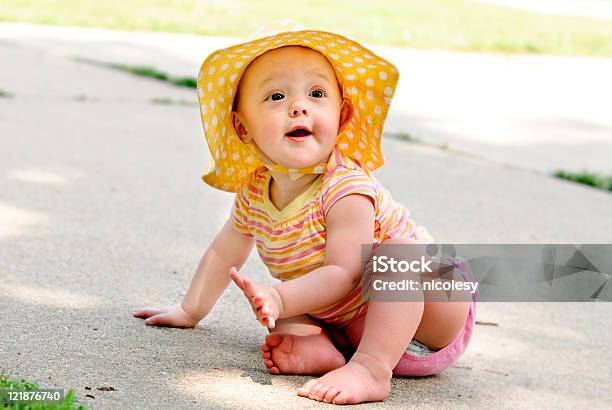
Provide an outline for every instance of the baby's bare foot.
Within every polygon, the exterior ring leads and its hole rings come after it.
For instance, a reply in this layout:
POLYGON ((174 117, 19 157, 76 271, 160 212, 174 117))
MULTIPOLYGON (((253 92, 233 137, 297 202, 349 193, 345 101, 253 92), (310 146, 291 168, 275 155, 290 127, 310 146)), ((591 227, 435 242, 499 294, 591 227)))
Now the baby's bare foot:
POLYGON ((393 371, 376 358, 364 353, 357 352, 346 365, 338 369, 334 370, 319 378, 308 381, 302 388, 298 389, 298 395, 319 401, 337 404, 352 404, 373 401, 381 401, 388 397, 390 390, 390 381, 393 371))
POLYGON ((305 336, 299 336, 287 333, 274 332, 267 335, 262 346, 262 356, 264 360, 264 364, 272 374, 297 374, 320 375, 343 366, 346 361, 326 335, 320 334, 305 336))

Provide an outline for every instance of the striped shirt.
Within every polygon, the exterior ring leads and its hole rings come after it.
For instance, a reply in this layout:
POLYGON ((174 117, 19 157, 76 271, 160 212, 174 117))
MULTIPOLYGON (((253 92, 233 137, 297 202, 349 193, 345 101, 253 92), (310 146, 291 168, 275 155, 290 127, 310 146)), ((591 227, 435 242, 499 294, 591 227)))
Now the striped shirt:
MULTIPOLYGON (((252 180, 236 194, 231 216, 234 228, 243 235, 254 238, 259 255, 273 277, 283 281, 295 279, 324 265, 326 234, 326 216, 333 204, 343 197, 353 194, 360 194, 371 198, 375 208, 375 230, 372 242, 374 247, 391 238, 409 238, 433 242, 426 229, 416 226, 409 216, 409 210, 393 201, 389 192, 380 185, 373 175, 365 173, 358 163, 341 154, 340 149, 334 148, 324 174, 318 177, 307 189, 282 210, 278 210, 270 200, 269 189, 271 174, 264 166, 254 172, 252 180)), ((342 326, 366 312, 368 295, 363 293, 361 285, 357 285, 346 297, 329 307, 309 313, 315 318, 336 326, 342 326)))

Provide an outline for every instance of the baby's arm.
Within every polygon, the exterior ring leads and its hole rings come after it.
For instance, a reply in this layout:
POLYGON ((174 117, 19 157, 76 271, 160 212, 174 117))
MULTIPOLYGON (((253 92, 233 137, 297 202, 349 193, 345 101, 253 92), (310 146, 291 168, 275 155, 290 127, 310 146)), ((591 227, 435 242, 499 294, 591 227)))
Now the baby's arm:
POLYGON ((327 233, 324 266, 296 279, 278 284, 275 287, 281 297, 283 310, 280 317, 290 317, 310 312, 327 307, 337 302, 347 295, 360 282, 361 260, 361 244, 371 244, 374 236, 374 210, 371 200, 362 195, 348 195, 335 203, 328 212, 326 219, 327 225, 327 233))
POLYGON ((233 271, 232 279, 245 293, 259 321, 265 326, 273 329, 277 318, 291 317, 325 308, 339 301, 355 288, 360 281, 361 259, 361 244, 372 244, 374 232, 374 208, 372 202, 364 195, 349 195, 337 201, 329 210, 326 218, 327 232, 324 266, 296 279, 288 281, 272 286, 257 284, 233 271))
POLYGON ((252 250, 254 240, 241 234, 234 229, 230 216, 202 257, 197 268, 187 292, 181 304, 169 307, 144 309, 134 312, 134 316, 144 318, 147 325, 181 327, 193 327, 208 314, 230 281, 229 269, 233 266, 242 266, 252 250))

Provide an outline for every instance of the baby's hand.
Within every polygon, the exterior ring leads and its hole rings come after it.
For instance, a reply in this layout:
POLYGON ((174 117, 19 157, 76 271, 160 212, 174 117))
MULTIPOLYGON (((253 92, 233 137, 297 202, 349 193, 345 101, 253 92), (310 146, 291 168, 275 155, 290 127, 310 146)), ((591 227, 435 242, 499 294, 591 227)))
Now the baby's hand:
POLYGON ((152 326, 161 326, 185 328, 192 328, 196 326, 198 322, 187 314, 180 304, 174 306, 158 308, 147 308, 133 312, 133 316, 146 319, 145 324, 152 326))
POLYGON ((251 305, 252 309, 255 314, 258 321, 264 326, 271 329, 275 327, 275 321, 282 313, 282 300, 277 290, 272 286, 261 284, 256 284, 246 277, 240 275, 236 269, 232 266, 230 273, 231 278, 242 291, 251 305))

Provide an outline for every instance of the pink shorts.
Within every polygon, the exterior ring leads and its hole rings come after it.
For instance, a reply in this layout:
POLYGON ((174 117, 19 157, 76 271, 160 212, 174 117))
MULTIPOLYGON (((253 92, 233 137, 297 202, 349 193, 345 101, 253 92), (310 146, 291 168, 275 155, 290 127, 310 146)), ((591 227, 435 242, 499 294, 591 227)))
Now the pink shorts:
MULTIPOLYGON (((426 376, 439 373, 452 365, 463 353, 466 349, 471 337, 475 323, 475 316, 476 302, 472 299, 464 328, 461 331, 448 345, 441 349, 422 356, 415 355, 407 350, 393 370, 394 376, 426 376)), ((359 344, 359 340, 354 340, 356 334, 361 335, 365 324, 366 313, 351 322, 351 327, 357 331, 346 335, 354 347, 359 344)))

